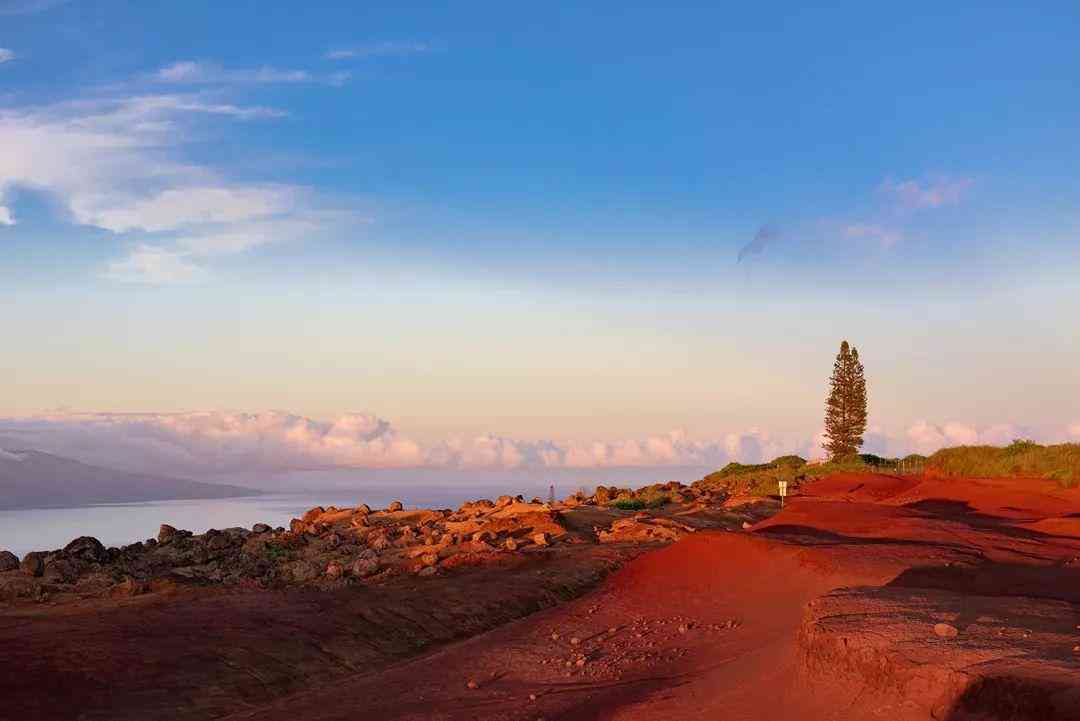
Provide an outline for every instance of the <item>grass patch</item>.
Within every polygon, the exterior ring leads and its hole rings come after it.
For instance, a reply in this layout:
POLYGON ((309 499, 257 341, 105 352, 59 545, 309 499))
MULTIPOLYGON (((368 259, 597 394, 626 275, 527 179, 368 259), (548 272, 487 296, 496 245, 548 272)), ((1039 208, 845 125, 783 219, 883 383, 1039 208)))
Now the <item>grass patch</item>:
POLYGON ((985 446, 963 446, 939 450, 928 458, 926 464, 927 471, 943 476, 990 477, 1017 477, 1040 478, 1057 481, 1062 486, 1068 488, 1080 486, 1080 444, 1070 443, 1044 446, 1025 439, 1020 439, 1005 447, 985 446))
POLYGON ((885 458, 869 454, 862 454, 837 459, 824 463, 809 464, 799 456, 782 456, 768 463, 758 464, 732 463, 694 483, 705 487, 722 489, 732 495, 773 496, 778 494, 780 481, 787 481, 790 493, 804 483, 836 472, 870 472, 893 473, 921 470, 923 457, 919 456, 910 456, 904 459, 885 458))
POLYGON ((621 510, 632 511, 636 511, 646 509, 646 502, 643 500, 635 498, 619 498, 609 504, 613 507, 621 510))

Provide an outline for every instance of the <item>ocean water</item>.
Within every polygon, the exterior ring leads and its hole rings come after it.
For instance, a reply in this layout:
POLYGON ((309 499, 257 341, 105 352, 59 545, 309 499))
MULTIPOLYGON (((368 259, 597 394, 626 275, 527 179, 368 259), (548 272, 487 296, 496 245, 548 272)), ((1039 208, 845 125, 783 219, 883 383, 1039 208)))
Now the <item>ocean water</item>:
MULTIPOLYGON (((160 525, 164 523, 200 534, 211 528, 250 527, 256 523, 287 527, 290 520, 316 505, 345 507, 365 503, 375 509, 386 507, 391 501, 399 500, 407 507, 456 508, 463 502, 480 498, 493 498, 503 492, 522 493, 528 498, 536 496, 546 499, 549 487, 521 488, 498 491, 491 486, 472 487, 454 486, 364 488, 358 491, 329 490, 324 492, 280 493, 232 499, 183 500, 100 505, 80 507, 0 511, 0 550, 9 550, 20 557, 29 551, 61 548, 76 537, 86 535, 95 537, 107 546, 119 546, 156 536, 160 525)), ((557 489, 561 497, 574 489, 557 489)))

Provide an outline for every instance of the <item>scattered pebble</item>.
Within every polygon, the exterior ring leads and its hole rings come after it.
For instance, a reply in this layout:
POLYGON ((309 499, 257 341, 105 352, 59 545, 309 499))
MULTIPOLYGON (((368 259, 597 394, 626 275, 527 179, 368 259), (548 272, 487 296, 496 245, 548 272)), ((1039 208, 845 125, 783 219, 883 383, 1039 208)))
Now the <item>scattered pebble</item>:
POLYGON ((935 634, 942 638, 954 638, 958 636, 958 629, 950 624, 938 623, 933 628, 935 634))
POLYGON ((471 690, 475 690, 479 688, 479 683, 474 679, 470 679, 466 684, 467 688, 471 690))
POLYGON ((574 637, 570 639, 570 643, 572 646, 576 646, 580 645, 581 641, 581 639, 577 637, 574 637))

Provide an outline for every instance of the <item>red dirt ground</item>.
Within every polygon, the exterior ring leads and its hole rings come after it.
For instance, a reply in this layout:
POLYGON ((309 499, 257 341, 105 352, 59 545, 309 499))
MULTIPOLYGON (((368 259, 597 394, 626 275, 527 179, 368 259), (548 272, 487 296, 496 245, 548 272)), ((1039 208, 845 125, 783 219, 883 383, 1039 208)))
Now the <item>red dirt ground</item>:
MULTIPOLYGON (((223 685, 217 718, 273 720, 474 720, 655 721, 671 719, 870 720, 1080 719, 1080 490, 1064 490, 1042 480, 966 480, 838 474, 808 486, 781 513, 743 533, 706 531, 633 560, 588 595, 406 661, 361 666, 344 673, 304 679, 301 690, 283 692, 273 701, 245 701, 223 685)), ((56 632, 50 626, 29 624, 4 629, 4 648, 56 632)), ((101 683, 122 682, 134 689, 147 669, 106 664, 101 683)), ((168 698, 186 669, 162 667, 153 671, 154 691, 168 698)), ((116 714, 70 712, 49 718, 146 718, 121 711, 126 699, 115 695, 116 714)), ((270 610, 261 620, 270 636, 281 622, 270 610)), ((163 702, 152 718, 172 718, 163 702)), ((335 633, 348 637, 354 630, 344 626, 335 633)), ((423 601, 437 607, 440 597, 423 601)))

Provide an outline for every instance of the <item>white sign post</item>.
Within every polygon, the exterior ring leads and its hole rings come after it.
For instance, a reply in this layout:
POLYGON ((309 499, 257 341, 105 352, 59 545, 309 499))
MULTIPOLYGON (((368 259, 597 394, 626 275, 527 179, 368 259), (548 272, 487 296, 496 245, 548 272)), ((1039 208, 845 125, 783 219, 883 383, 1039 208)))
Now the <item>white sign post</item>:
POLYGON ((785 499, 787 492, 788 482, 784 480, 780 480, 778 483, 779 487, 779 493, 781 500, 781 506, 783 509, 785 499))

